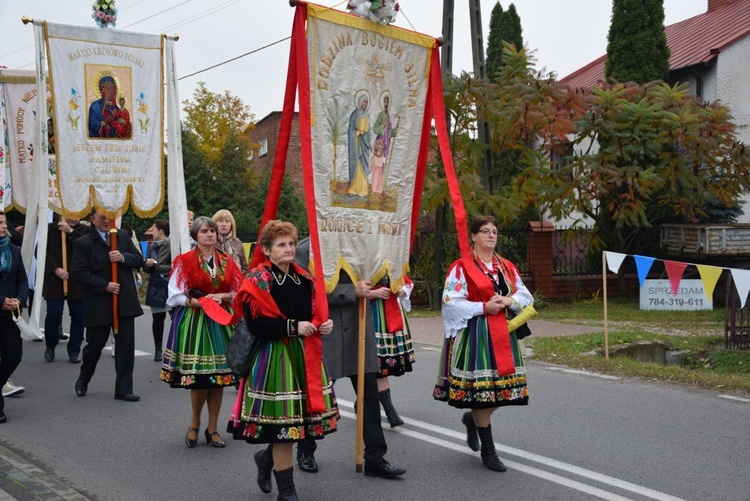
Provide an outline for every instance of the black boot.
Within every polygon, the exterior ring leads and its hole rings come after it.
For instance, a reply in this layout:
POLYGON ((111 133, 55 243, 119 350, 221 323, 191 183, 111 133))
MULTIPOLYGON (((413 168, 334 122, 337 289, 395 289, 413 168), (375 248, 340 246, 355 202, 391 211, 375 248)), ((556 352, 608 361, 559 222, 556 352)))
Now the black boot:
POLYGON ((467 443, 471 450, 475 451, 479 451, 480 448, 479 443, 479 438, 477 434, 477 428, 475 425, 471 412, 466 412, 462 417, 462 423, 466 426, 467 434, 467 443))
POLYGON ((277 499, 277 501, 298 501, 298 499, 295 488, 293 476, 293 466, 285 470, 279 471, 274 470, 274 476, 275 476, 279 492, 277 499))
POLYGON ((256 452, 254 455, 255 462, 258 469, 257 478, 258 485, 263 493, 270 493, 272 489, 271 473, 273 468, 273 459, 271 450, 272 444, 270 447, 256 452))
POLYGON ((405 424, 404 422, 400 417, 397 412, 392 402, 390 394, 390 388, 379 392, 379 399, 381 403, 386 414, 387 419, 391 428, 405 424))
POLYGON ((506 468, 497 455, 492 434, 491 425, 488 425, 486 428, 476 427, 481 443, 481 456, 483 464, 489 469, 500 472, 505 472, 506 468))

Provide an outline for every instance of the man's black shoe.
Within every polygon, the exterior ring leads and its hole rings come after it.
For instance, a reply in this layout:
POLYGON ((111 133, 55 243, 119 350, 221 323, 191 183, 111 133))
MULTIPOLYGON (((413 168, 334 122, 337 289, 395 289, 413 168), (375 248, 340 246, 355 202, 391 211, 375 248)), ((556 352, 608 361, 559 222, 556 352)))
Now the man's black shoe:
POLYGON ((55 356, 54 349, 50 348, 46 348, 44 355, 44 359, 48 362, 53 362, 55 358, 55 356))
POLYGON ((79 380, 75 384, 75 389, 76 395, 80 397, 84 397, 86 395, 87 391, 87 384, 86 384, 79 380))
POLYGON ((0 411, 0 423, 4 423, 7 422, 7 418, 4 412, 2 411, 0 411))
POLYGON ((365 462, 364 471, 364 476, 377 476, 385 478, 394 478, 402 475, 406 473, 406 469, 399 467, 395 467, 391 465, 384 459, 379 463, 375 463, 365 462))
POLYGON ((69 357, 69 362, 75 364, 81 363, 81 359, 77 356, 72 355, 70 356, 69 357))
POLYGON ((315 459, 313 455, 308 455, 304 454, 298 454, 297 458, 299 467, 301 471, 309 473, 314 473, 318 472, 318 466, 315 459))
POLYGON ((140 397, 136 395, 132 394, 123 394, 121 395, 115 395, 114 399, 119 400, 121 400, 129 402, 136 402, 140 400, 140 397))

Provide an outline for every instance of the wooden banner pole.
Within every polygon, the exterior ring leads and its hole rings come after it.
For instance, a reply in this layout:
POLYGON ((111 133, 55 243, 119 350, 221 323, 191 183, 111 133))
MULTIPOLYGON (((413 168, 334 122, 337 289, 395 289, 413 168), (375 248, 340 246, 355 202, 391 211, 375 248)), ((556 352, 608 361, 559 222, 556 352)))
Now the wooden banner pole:
MULTIPOLYGON (((64 272, 68 273, 67 258, 67 236, 65 232, 61 232, 62 254, 62 267, 64 272)), ((64 278, 63 283, 63 293, 66 298, 68 294, 68 280, 64 278)))
POLYGON ((359 308, 358 349, 357 389, 356 408, 357 421, 356 432, 355 470, 358 474, 363 472, 363 444, 364 422, 364 393, 365 371, 365 351, 366 319, 366 297, 360 298, 359 308))

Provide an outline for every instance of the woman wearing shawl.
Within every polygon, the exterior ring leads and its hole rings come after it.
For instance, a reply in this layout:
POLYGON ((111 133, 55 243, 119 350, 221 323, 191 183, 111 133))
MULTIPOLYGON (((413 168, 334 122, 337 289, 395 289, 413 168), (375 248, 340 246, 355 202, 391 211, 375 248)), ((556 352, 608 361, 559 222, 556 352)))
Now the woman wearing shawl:
POLYGON ((497 222, 493 216, 478 216, 472 222, 470 230, 473 247, 472 257, 455 261, 448 272, 445 283, 442 314, 446 335, 437 382, 433 397, 455 407, 472 409, 463 415, 462 421, 467 429, 467 443, 473 451, 481 450, 483 465, 494 471, 505 471, 505 467, 496 454, 490 422, 491 414, 499 407, 507 405, 528 405, 525 367, 515 333, 508 330, 507 313, 518 314, 524 306, 533 305, 533 297, 523 283, 516 266, 494 252, 497 242, 497 222))
MULTIPOLYGON (((11 316, 15 313, 20 315, 20 307, 26 303, 28 295, 28 279, 23 265, 19 248, 10 243, 5 212, 0 211, 0 389, 4 386, 13 372, 20 363, 22 356, 22 340, 19 329, 11 316)), ((7 418, 4 412, 4 398, 0 392, 0 423, 5 423, 7 418)))
POLYGON ((217 232, 216 223, 208 217, 202 216, 195 219, 191 227, 191 236, 196 242, 196 248, 175 258, 169 283, 167 305, 175 309, 164 356, 160 378, 175 388, 191 389, 192 416, 185 442, 189 449, 197 445, 202 409, 207 402, 208 412, 208 426, 204 432, 207 443, 220 448, 226 446, 217 432, 217 423, 223 396, 223 388, 235 384, 235 378, 226 363, 225 352, 231 333, 231 327, 213 320, 223 315, 231 319, 231 314, 225 311, 242 281, 240 270, 231 258, 215 247, 217 232))
POLYGON ((318 329, 311 321, 315 310, 313 280, 309 273, 294 263, 297 230, 291 223, 273 220, 265 225, 259 237, 259 244, 269 260, 250 270, 235 300, 235 309, 243 309, 248 328, 257 338, 257 346, 251 357, 250 373, 241 389, 229 427, 236 439, 254 443, 269 443, 268 447, 253 455, 258 468, 258 485, 263 492, 271 492, 271 471, 273 467, 279 491, 278 500, 297 500, 293 477, 293 443, 308 437, 319 439, 336 430, 339 415, 331 382, 321 358, 320 381, 324 411, 310 413, 308 405, 309 386, 305 339, 317 332, 323 335, 330 334, 333 324, 331 320, 325 320, 318 329))
POLYGON ((242 242, 237 236, 237 232, 235 220, 232 214, 229 210, 223 209, 218 211, 214 214, 212 219, 216 222, 218 228, 217 247, 225 252, 233 258, 240 269, 244 277, 248 270, 248 264, 242 242))

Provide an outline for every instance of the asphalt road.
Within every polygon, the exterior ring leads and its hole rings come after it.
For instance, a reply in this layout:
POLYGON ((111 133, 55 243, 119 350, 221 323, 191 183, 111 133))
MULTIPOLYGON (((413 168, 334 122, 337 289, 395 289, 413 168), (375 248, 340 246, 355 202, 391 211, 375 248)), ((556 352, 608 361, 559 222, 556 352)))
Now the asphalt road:
MULTIPOLYGON (((320 443, 316 456, 321 470, 316 474, 294 473, 300 500, 411 499, 416 500, 495 499, 532 500, 643 499, 750 500, 750 477, 747 473, 750 439, 747 429, 750 401, 727 399, 719 393, 654 382, 617 379, 545 364, 528 363, 530 406, 497 410, 492 421, 499 454, 509 468, 505 474, 484 469, 478 455, 466 447, 460 411, 433 400, 431 395, 440 347, 419 343, 414 373, 391 379, 393 399, 406 425, 391 430, 383 418, 389 449, 387 460, 408 469, 404 477, 393 480, 366 477, 354 471, 355 423, 351 403, 355 397, 348 380, 337 381, 336 390, 342 413, 339 430, 320 443)), ((230 440, 225 450, 201 444, 195 449, 186 449, 183 439, 189 420, 189 392, 171 389, 158 379, 159 364, 152 360, 150 325, 149 312, 137 321, 135 392, 143 398, 138 404, 113 400, 114 360, 105 352, 85 398, 76 397, 73 386, 80 366, 69 364, 62 344, 55 363, 43 361, 44 343, 24 343, 24 359, 12 380, 27 387, 25 395, 5 400, 9 422, 0 426, 0 444, 91 499, 130 500, 275 499, 276 493, 262 494, 257 487, 252 454, 260 447, 230 440)), ((237 391, 226 389, 221 422, 227 417, 237 391)), ((434 331, 434 322, 413 320, 411 329, 434 331)))

